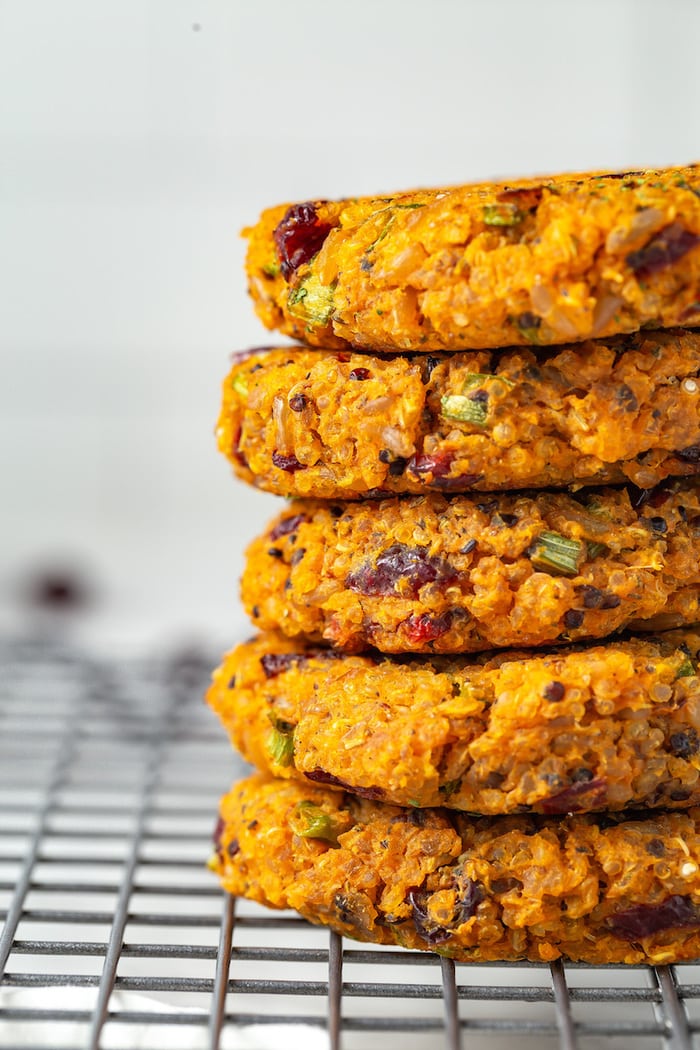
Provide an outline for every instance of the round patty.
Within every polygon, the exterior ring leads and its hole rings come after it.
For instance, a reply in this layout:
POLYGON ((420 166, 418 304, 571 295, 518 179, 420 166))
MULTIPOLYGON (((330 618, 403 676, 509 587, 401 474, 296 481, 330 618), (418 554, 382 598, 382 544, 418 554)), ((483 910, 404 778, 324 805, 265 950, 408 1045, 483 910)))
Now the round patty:
POLYGON ((327 499, 352 498, 378 494, 576 486, 631 481, 640 488, 652 487, 670 475, 695 474, 700 458, 700 332, 679 329, 641 333, 538 352, 515 348, 500 355, 484 352, 384 358, 355 353, 285 348, 239 355, 223 385, 223 399, 217 432, 219 447, 242 479, 276 494, 327 499))
POLYGON ((346 503, 299 501, 290 504, 249 547, 242 580, 242 599, 257 627, 326 642, 349 652, 373 647, 386 652, 463 652, 514 646, 536 646, 576 639, 603 637, 632 624, 651 631, 700 621, 700 481, 675 481, 648 492, 632 493, 625 489, 585 490, 577 496, 552 492, 448 497, 432 495, 346 503))
POLYGON ((265 211, 256 225, 244 231, 249 239, 247 267, 250 292, 263 323, 315 346, 366 348, 380 352, 478 349, 531 344, 550 345, 637 330, 700 322, 700 166, 671 169, 558 176, 406 193, 386 197, 284 204, 265 211))
POLYGON ((671 963, 700 957, 700 808, 685 812, 544 818, 528 817, 473 818, 442 809, 408 810, 317 787, 256 776, 237 784, 222 801, 211 866, 227 891, 278 908, 292 907, 308 919, 355 939, 433 951, 462 961, 515 960, 551 961, 561 956, 591 963, 671 963))
POLYGON ((486 658, 398 658, 339 654, 272 635, 263 635, 232 650, 215 673, 206 698, 242 755, 264 772, 343 788, 364 797, 405 806, 439 806, 488 815, 528 811, 557 814, 638 806, 675 808, 700 803, 700 680, 695 673, 700 635, 694 632, 673 632, 653 638, 618 639, 593 647, 557 650, 544 655, 511 651, 486 658))

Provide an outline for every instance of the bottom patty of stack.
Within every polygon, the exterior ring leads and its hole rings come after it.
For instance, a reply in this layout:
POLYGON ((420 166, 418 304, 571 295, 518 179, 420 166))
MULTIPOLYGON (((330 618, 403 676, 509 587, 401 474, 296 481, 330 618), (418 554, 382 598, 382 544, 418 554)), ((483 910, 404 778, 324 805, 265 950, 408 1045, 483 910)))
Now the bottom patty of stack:
POLYGON ((348 793, 257 774, 236 785, 223 799, 211 865, 226 890, 276 908, 292 908, 308 919, 359 940, 434 951, 461 961, 553 960, 560 957, 591 963, 669 963, 700 957, 700 807, 681 812, 606 814, 549 818, 535 816, 473 817, 445 809, 402 808, 361 798, 348 793))

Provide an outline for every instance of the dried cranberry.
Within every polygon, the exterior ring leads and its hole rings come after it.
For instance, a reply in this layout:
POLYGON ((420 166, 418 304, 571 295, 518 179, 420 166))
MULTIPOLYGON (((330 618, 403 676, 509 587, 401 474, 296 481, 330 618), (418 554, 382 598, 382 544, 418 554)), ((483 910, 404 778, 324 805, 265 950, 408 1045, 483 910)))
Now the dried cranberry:
POLYGON ((304 514, 298 514, 281 520, 269 533, 269 539, 274 541, 297 530, 300 525, 309 521, 308 517, 304 514))
POLYGON ((432 484, 433 487, 442 491, 450 491, 457 492, 464 491, 472 487, 482 479, 483 474, 463 474, 452 477, 434 477, 432 484))
MULTIPOLYGON (((457 879, 458 895, 455 913, 452 920, 455 927, 461 925, 476 914, 478 904, 484 899, 484 887, 467 876, 461 875, 457 879)), ((513 879, 514 883, 518 881, 513 879)))
POLYGON ((546 814, 560 814, 594 808, 603 803, 605 799, 606 789, 606 782, 604 778, 586 780, 580 780, 562 791, 542 800, 540 804, 542 812, 546 814))
POLYGON ((453 615, 450 611, 438 617, 432 617, 428 614, 424 613, 418 616, 412 615, 400 625, 405 628, 407 636, 412 644, 423 644, 431 642, 439 638, 449 630, 453 621, 453 615))
POLYGON ((664 856, 665 852, 665 846, 662 840, 657 838, 654 838, 648 842, 645 848, 648 853, 653 856, 658 858, 664 856))
POLYGON ((452 933, 429 918, 427 910, 427 901, 429 894, 418 887, 413 887, 408 890, 406 898, 412 909, 412 916, 416 931, 424 940, 431 944, 437 945, 449 940, 452 933))
POLYGON ((351 785, 318 766, 313 770, 304 772, 304 777, 313 782, 327 784, 342 788, 351 792, 355 795, 371 800, 382 800, 384 797, 384 790, 378 787, 359 787, 355 785, 351 785))
POLYGON ((263 670, 267 679, 273 678, 288 670, 293 666, 305 662, 307 656, 302 653, 266 653, 260 659, 263 670))
POLYGON ((676 457, 685 461, 696 464, 700 462, 700 445, 692 445, 675 453, 676 457))
POLYGON ((564 616, 564 624, 567 629, 577 629, 582 625, 584 618, 584 614, 582 610, 568 610, 564 616))
POLYGON ((437 581, 449 586, 457 577, 457 572, 448 562, 438 557, 429 555, 426 548, 418 547, 408 547, 402 544, 395 544, 380 553, 373 568, 368 562, 347 576, 346 584, 349 589, 359 593, 371 596, 386 596, 395 593, 397 583, 403 579, 409 584, 411 597, 416 598, 423 585, 437 581))
POLYGON ((603 592, 599 589, 591 585, 582 585, 576 588, 576 592, 582 600, 584 608, 588 609, 600 607, 603 597, 603 592))
POLYGON ((419 475, 430 473, 436 478, 444 477, 449 473, 454 457, 452 453, 438 453, 434 455, 416 454, 411 457, 408 463, 408 468, 410 472, 419 475))
POLYGON ((282 275, 287 282, 298 268, 311 259, 320 249, 331 229, 330 223, 319 222, 315 205, 309 202, 291 206, 273 232, 273 236, 282 275))
POLYGON ((518 327, 521 331, 538 329, 541 325, 542 319, 530 311, 526 311, 517 316, 516 322, 518 327))
POLYGON ((221 846, 221 839, 225 826, 225 822, 221 816, 219 816, 212 835, 212 840, 215 850, 219 851, 221 846))
POLYGON ((291 410, 298 413, 302 412, 308 403, 308 399, 303 393, 298 393, 289 398, 289 406, 291 410))
POLYGON ((355 381, 363 381, 368 380, 371 376, 370 370, 361 366, 350 371, 349 375, 349 379, 355 381))
POLYGON ((226 853, 228 854, 229 858, 233 859, 240 850, 239 842, 237 838, 233 838, 229 843, 226 849, 226 853))
POLYGON ((700 242, 700 237, 688 230, 678 223, 673 223, 654 235, 644 247, 627 255, 626 261, 638 278, 645 278, 671 265, 683 256, 700 242))
POLYGON ((271 456, 273 465, 286 472, 293 473, 301 469, 306 469, 304 465, 300 463, 294 455, 284 455, 274 451, 271 456))
POLYGON ((638 941, 661 931, 677 928, 700 928, 700 914, 689 896, 673 895, 662 903, 653 905, 640 904, 621 911, 607 918, 606 924, 613 934, 630 941, 638 941))
POLYGON ((398 456, 389 463, 388 474, 395 477, 401 476, 404 472, 406 468, 406 458, 398 456))

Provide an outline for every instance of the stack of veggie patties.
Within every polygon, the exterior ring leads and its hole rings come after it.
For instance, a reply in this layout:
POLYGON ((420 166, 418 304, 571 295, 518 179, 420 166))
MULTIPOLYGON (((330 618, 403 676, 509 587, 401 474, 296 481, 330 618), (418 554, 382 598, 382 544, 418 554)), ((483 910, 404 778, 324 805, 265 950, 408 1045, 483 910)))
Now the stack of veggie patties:
POLYGON ((264 323, 308 344, 240 354, 225 382, 218 443, 241 479, 292 500, 248 550, 241 594, 259 635, 225 656, 207 696, 235 745, 260 771, 223 798, 212 863, 226 889, 275 907, 290 907, 353 938, 437 951, 459 960, 570 959, 599 963, 667 962, 700 956, 700 627, 700 398, 700 256, 700 168, 569 176, 336 202, 318 201, 270 209, 248 233, 250 289, 264 323))

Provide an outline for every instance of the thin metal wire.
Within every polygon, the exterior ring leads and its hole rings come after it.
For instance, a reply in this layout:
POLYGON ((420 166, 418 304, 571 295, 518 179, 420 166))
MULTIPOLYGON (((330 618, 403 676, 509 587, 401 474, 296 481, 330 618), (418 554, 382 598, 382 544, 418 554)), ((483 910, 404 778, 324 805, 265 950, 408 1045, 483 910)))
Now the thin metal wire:
POLYGON ((577 1043, 571 1006, 571 1000, 564 969, 561 959, 550 964, 550 971, 556 1009, 557 1024, 559 1029, 561 1050, 576 1050, 577 1043))
POLYGON ((446 1035, 446 1044, 447 1050, 461 1050, 462 1043, 458 1009, 458 1001, 455 972, 455 966, 453 961, 443 957, 441 961, 441 969, 446 1035))
POLYGON ((210 1050, 218 1050, 225 1009, 228 983, 235 915, 235 901, 233 897, 227 895, 223 906, 217 955, 216 968, 210 1013, 209 1034, 209 1042, 210 1050))
POLYGON ((481 1050, 495 1034, 501 1046, 518 1047, 524 1036, 566 1050, 583 1050, 589 1039, 689 1050, 699 1022, 689 1020, 685 1003, 700 998, 700 970, 688 967, 615 969, 615 981, 607 981, 607 967, 594 987, 579 985, 573 974, 594 968, 556 962, 549 969, 512 963, 457 967, 435 955, 344 943, 338 935, 313 928, 295 914, 269 912, 224 896, 204 868, 218 798, 234 764, 228 744, 199 700, 208 674, 184 676, 179 684, 155 663, 128 661, 120 666, 25 649, 10 651, 10 671, 0 678, 0 915, 6 921, 0 940, 0 1049, 27 1049, 44 1041, 35 1032, 74 1022, 84 1026, 81 1040, 72 1050, 98 1049, 109 1024, 110 1045, 129 1047, 135 1024, 154 1032, 150 1046, 162 1046, 163 1023, 189 1029, 212 1050, 226 1042, 227 1032, 249 1024, 308 1026, 328 1032, 330 1050, 395 1047, 402 1032, 420 1049, 481 1050), (33 1024, 35 1033, 21 1042, 15 1023, 33 1024), (343 980, 349 970, 360 979, 343 980), (67 995, 54 1000, 50 989, 67 995))

